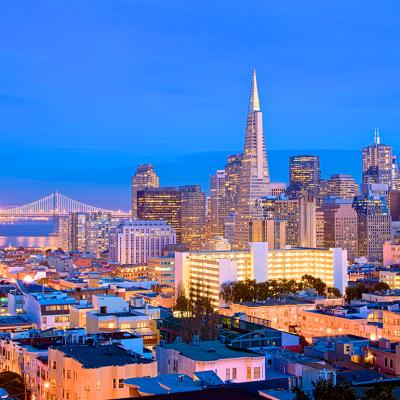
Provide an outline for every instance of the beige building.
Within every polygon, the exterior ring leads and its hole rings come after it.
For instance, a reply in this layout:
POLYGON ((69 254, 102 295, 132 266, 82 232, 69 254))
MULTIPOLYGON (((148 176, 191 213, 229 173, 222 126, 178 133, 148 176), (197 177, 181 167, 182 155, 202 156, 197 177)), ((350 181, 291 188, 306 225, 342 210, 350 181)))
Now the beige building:
POLYGON ((229 251, 179 252, 175 253, 175 284, 176 294, 181 292, 195 297, 202 296, 208 296, 216 309, 221 305, 220 292, 222 286, 225 282, 240 281, 251 279, 261 282, 272 279, 277 280, 283 279, 300 281, 303 275, 308 274, 321 279, 329 286, 337 287, 343 293, 347 284, 347 258, 346 251, 338 248, 329 249, 291 248, 280 250, 268 250, 268 244, 264 242, 250 243, 250 250, 240 251, 229 251))
POLYGON ((271 219, 265 219, 261 220, 254 220, 250 221, 249 238, 251 242, 268 242, 268 247, 271 249, 284 249, 286 246, 286 221, 271 219))
POLYGON ((218 310, 221 315, 232 316, 237 313, 243 313, 251 317, 270 321, 271 328, 289 332, 297 332, 299 328, 300 318, 302 311, 309 310, 314 310, 318 307, 327 306, 336 306, 344 304, 344 298, 309 297, 304 298, 291 296, 289 297, 279 297, 275 299, 271 299, 260 302, 250 302, 234 303, 228 307, 222 307, 218 310))
POLYGON ((322 209, 324 221, 324 242, 323 247, 329 248, 332 247, 339 247, 347 250, 348 259, 351 263, 357 258, 358 250, 357 212, 355 210, 352 206, 352 200, 340 199, 325 199, 322 205, 322 209))
POLYGON ((400 269, 398 268, 392 268, 389 270, 380 270, 379 273, 379 281, 385 283, 389 285, 390 289, 400 289, 400 269))
POLYGON ((353 199, 358 193, 358 186, 354 179, 351 175, 343 174, 335 174, 330 177, 327 181, 327 195, 330 196, 346 199, 353 199))
POLYGON ((62 399, 71 400, 83 399, 88 400, 105 400, 129 397, 129 388, 124 384, 124 380, 128 378, 148 376, 152 377, 157 375, 157 365, 156 361, 137 356, 130 351, 114 344, 94 346, 88 345, 78 345, 54 347, 49 349, 48 363, 49 367, 48 375, 49 383, 49 399, 54 400, 62 399))

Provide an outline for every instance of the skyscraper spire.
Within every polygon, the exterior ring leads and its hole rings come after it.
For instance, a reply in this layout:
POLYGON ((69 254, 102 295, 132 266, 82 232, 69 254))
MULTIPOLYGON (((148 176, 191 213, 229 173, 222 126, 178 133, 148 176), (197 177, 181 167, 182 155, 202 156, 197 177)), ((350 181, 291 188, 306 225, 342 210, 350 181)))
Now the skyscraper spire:
POLYGON ((253 69, 252 78, 251 90, 250 97, 249 112, 260 111, 260 104, 258 91, 257 78, 256 73, 256 69, 253 69))
POLYGON ((249 236, 249 223, 259 211, 257 204, 259 198, 268 194, 270 187, 269 173, 264 136, 257 83, 256 73, 253 69, 251 86, 251 90, 249 111, 247 115, 245 140, 241 170, 238 181, 236 204, 235 208, 236 214, 233 243, 234 248, 239 249, 248 248, 249 236))

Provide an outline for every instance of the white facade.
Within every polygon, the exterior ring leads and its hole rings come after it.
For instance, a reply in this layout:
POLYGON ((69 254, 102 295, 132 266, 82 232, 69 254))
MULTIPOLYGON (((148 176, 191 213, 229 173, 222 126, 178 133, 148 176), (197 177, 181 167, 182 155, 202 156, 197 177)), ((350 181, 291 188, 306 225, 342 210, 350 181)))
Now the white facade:
POLYGON ((133 220, 125 222, 113 230, 110 236, 110 260, 117 261, 123 264, 146 264, 149 257, 161 256, 163 248, 176 242, 176 236, 175 231, 172 226, 163 221, 153 221, 133 220))
POLYGON ((217 309, 221 304, 220 293, 223 284, 234 281, 255 280, 260 283, 269 280, 279 280, 283 279, 300 281, 303 275, 308 274, 321 279, 330 287, 337 287, 343 294, 347 285, 347 251, 340 248, 324 249, 302 248, 273 249, 269 250, 266 242, 250 243, 250 250, 236 251, 175 252, 175 287, 177 295, 182 292, 186 295, 191 295, 195 297, 206 296, 217 309))

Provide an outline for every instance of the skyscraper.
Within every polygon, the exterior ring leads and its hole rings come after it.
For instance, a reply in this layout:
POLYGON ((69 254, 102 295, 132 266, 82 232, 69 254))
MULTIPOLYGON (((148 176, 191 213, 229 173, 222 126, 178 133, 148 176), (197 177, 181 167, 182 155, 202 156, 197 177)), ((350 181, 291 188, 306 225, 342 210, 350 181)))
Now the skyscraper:
POLYGON ((187 185, 185 186, 180 186, 179 190, 181 193, 181 243, 187 246, 191 251, 201 249, 206 239, 206 196, 199 185, 187 185))
POLYGON ((362 176, 363 190, 367 192, 366 186, 368 183, 385 184, 390 190, 392 187, 392 150, 391 146, 385 145, 380 143, 380 137, 378 128, 376 128, 374 134, 374 144, 363 148, 362 151, 362 176))
POLYGON ((224 236, 224 221, 226 213, 226 196, 225 189, 226 177, 225 170, 217 170, 216 173, 210 176, 210 237, 212 238, 216 236, 224 236))
POLYGON ((243 158, 243 154, 239 153, 239 154, 230 155, 227 159, 227 163, 225 166, 225 194, 226 210, 227 214, 236 210, 236 205, 239 183, 239 179, 241 174, 241 170, 243 158))
POLYGON ((391 237, 391 216, 388 207, 386 196, 368 192, 356 197, 353 202, 353 206, 357 213, 358 235, 358 257, 365 256, 371 262, 383 262, 383 246, 385 242, 390 241, 391 237))
POLYGON ((141 220, 165 221, 174 228, 176 235, 176 242, 181 243, 182 236, 181 231, 182 224, 181 217, 181 213, 182 209, 181 204, 181 192, 175 187, 164 187, 160 188, 156 188, 140 190, 137 191, 137 217, 141 220))
POLYGON ((159 178, 156 174, 154 170, 154 166, 151 164, 141 164, 137 166, 136 174, 132 178, 132 214, 133 218, 137 218, 137 191, 142 190, 148 188, 159 188, 159 178))
POLYGON ((358 186, 354 179, 351 175, 343 174, 333 174, 327 181, 327 196, 343 198, 344 199, 353 199, 357 195, 358 191, 358 186))
POLYGON ((262 121, 256 74, 256 70, 253 70, 249 110, 247 115, 246 132, 242 164, 239 178, 236 208, 236 216, 234 236, 234 247, 238 249, 243 249, 248 248, 249 230, 249 222, 256 214, 256 201, 261 197, 268 194, 270 181, 262 121))
POLYGON ((310 194, 316 197, 318 194, 318 189, 320 178, 320 161, 319 156, 307 155, 299 155, 290 157, 289 162, 289 190, 294 193, 301 193, 301 192, 310 194))
POLYGON ((357 256, 358 252, 358 236, 357 223, 358 225, 357 213, 352 205, 353 200, 349 198, 326 197, 322 205, 322 211, 324 219, 324 236, 323 247, 330 248, 339 247, 347 250, 347 254, 349 262, 353 262, 357 256))

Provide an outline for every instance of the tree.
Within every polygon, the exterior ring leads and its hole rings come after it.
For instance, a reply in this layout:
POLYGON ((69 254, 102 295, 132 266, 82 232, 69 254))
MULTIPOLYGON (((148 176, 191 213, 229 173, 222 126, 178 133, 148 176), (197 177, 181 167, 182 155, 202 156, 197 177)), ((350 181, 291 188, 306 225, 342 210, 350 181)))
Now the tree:
POLYGON ((306 288, 312 288, 316 290, 318 294, 323 295, 325 294, 326 289, 327 285, 319 278, 316 278, 310 275, 307 274, 302 276, 302 281, 305 289, 306 288))
POLYGON ((361 398, 364 400, 395 400, 396 398, 393 393, 393 386, 387 383, 381 382, 380 382, 365 391, 364 396, 361 398))
POLYGON ((311 400, 311 397, 304 392, 303 390, 298 387, 295 387, 293 390, 293 391, 295 394, 295 400, 311 400))
POLYGON ((321 378, 315 383, 313 383, 314 387, 313 396, 314 400, 356 400, 357 398, 355 393, 351 386, 345 383, 340 383, 335 385, 330 381, 321 378))
POLYGON ((327 291, 327 295, 333 297, 341 297, 341 293, 340 290, 335 287, 328 287, 326 293, 327 291))
POLYGON ((356 283, 356 285, 350 287, 350 286, 346 288, 346 298, 348 301, 356 299, 361 299, 363 293, 372 293, 376 291, 382 291, 389 290, 390 286, 383 282, 378 282, 376 283, 356 283))

